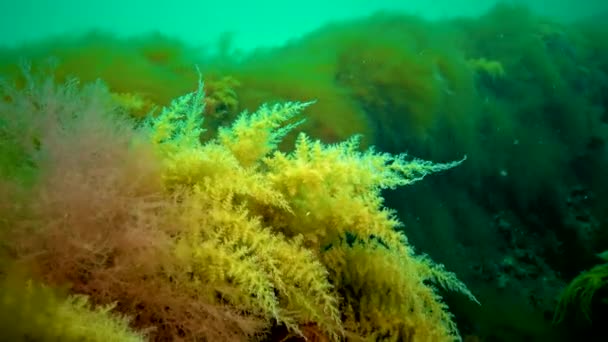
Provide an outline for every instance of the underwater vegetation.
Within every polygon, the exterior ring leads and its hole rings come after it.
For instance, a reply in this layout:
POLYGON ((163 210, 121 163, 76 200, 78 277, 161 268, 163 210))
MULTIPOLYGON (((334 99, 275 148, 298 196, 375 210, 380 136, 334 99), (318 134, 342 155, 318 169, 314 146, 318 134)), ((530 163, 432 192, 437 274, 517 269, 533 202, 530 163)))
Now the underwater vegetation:
POLYGON ((201 143, 205 97, 202 82, 197 90, 177 98, 159 113, 139 123, 123 113, 118 102, 102 83, 81 84, 74 80, 59 85, 51 78, 36 77, 26 72, 26 82, 21 88, 3 84, 0 112, 4 148, 20 156, 4 179, 12 182, 3 188, 2 236, 4 260, 12 268, 2 268, 7 282, 2 312, 15 311, 24 319, 41 320, 38 330, 9 325, 4 332, 21 340, 129 340, 147 338, 154 340, 247 340, 268 334, 273 325, 284 327, 289 335, 337 340, 347 337, 369 339, 441 341, 459 337, 451 315, 432 284, 459 292, 476 301, 464 284, 442 266, 414 252, 403 233, 396 230, 400 223, 392 211, 384 207, 380 191, 414 183, 428 175, 458 166, 462 160, 443 164, 359 149, 357 136, 336 145, 326 145, 301 133, 292 152, 279 152, 276 144, 301 121, 289 122, 313 103, 289 102, 263 106, 253 113, 243 112, 231 126, 221 128, 216 138, 201 143), (88 311, 87 301, 101 308, 81 316, 82 326, 72 326, 69 310, 88 311), (23 287, 31 283, 32 292, 21 294, 10 269, 23 269, 23 287), (58 298, 44 286, 66 287, 78 299, 58 298), (42 296, 39 313, 17 301, 31 302, 42 296), (56 314, 51 305, 67 306, 56 314), (98 332, 90 334, 72 329, 91 329, 98 332), (126 320, 140 333, 125 328, 126 320))
POLYGON ((0 51, 0 210, 2 311, 19 313, 7 318, 7 339, 19 337, 64 340, 142 340, 378 340, 441 341, 458 339, 487 341, 590 340, 603 333, 601 325, 608 313, 606 264, 597 264, 597 255, 608 247, 608 187, 604 171, 608 165, 608 31, 601 16, 566 24, 542 17, 521 6, 500 4, 479 17, 432 21, 400 13, 379 13, 362 18, 332 23, 278 47, 241 52, 222 39, 218 55, 192 48, 175 39, 157 34, 122 39, 102 32, 54 38, 0 51), (16 323, 18 318, 32 316, 31 328, 16 323), (83 330, 74 330, 74 314, 82 321, 83 330))
MULTIPOLYGON (((587 271, 583 272, 576 277, 572 281, 563 292, 559 300, 559 305, 556 309, 554 319, 559 322, 563 321, 570 310, 569 306, 577 306, 578 308, 571 311, 575 313, 582 313, 587 320, 591 320, 593 300, 597 293, 605 291, 608 284, 608 263, 604 263, 596 266, 587 271)), ((607 261, 608 251, 598 254, 602 261, 607 261)), ((598 296, 604 304, 608 299, 604 293, 600 293, 598 296)))

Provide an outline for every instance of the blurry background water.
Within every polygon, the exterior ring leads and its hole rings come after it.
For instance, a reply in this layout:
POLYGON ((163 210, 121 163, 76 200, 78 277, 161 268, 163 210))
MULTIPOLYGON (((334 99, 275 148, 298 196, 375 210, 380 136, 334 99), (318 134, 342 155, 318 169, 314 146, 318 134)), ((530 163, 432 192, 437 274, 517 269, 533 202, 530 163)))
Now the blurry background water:
MULTIPOLYGON (((311 0, 304 3, 267 0, 199 1, 195 0, 157 1, 136 0, 126 1, 115 0, 97 1, 57 0, 0 1, 0 44, 12 44, 53 35, 86 31, 94 28, 122 35, 131 35, 144 32, 157 31, 176 36, 190 44, 212 43, 224 32, 236 33, 235 40, 238 46, 246 49, 263 45, 275 45, 310 31, 327 22, 364 16, 382 10, 403 11, 432 19, 459 16, 479 15, 499 1, 493 0, 454 0, 416 1, 381 0, 370 1, 362 0, 311 0)), ((563 0, 557 1, 535 0, 503 1, 503 3, 525 4, 538 13, 556 18, 569 20, 602 12, 608 10, 608 2, 601 0, 563 0)))

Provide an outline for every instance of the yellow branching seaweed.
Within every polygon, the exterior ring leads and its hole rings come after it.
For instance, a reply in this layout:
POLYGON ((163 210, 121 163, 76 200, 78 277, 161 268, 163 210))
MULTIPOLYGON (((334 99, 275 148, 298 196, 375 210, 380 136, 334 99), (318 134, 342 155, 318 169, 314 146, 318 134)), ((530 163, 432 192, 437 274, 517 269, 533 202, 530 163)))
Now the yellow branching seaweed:
POLYGON ((381 190, 412 184, 433 173, 446 170, 459 165, 463 160, 441 164, 382 153, 373 150, 359 151, 359 136, 335 145, 326 145, 301 134, 292 153, 278 152, 277 145, 284 136, 301 122, 293 119, 312 103, 289 102, 272 106, 265 105, 253 114, 243 113, 231 127, 220 129, 217 139, 202 143, 198 139, 202 123, 203 93, 201 89, 177 100, 159 116, 149 121, 150 137, 165 159, 164 178, 166 189, 180 197, 174 215, 179 229, 175 251, 192 277, 192 286, 202 284, 215 290, 220 298, 241 310, 283 324, 295 333, 301 333, 300 328, 313 324, 334 340, 351 334, 374 339, 423 341, 442 341, 459 338, 456 328, 445 305, 426 280, 463 293, 475 301, 474 297, 456 277, 425 257, 414 254, 404 234, 396 229, 401 225, 392 211, 384 208, 381 190))
POLYGON ((439 164, 419 160, 405 161, 405 155, 394 156, 386 153, 376 153, 372 148, 363 153, 358 151, 359 137, 356 136, 343 143, 327 146, 318 141, 312 142, 306 135, 302 134, 298 138, 294 153, 286 154, 278 151, 264 161, 269 171, 269 177, 277 188, 286 195, 296 214, 278 218, 279 222, 288 222, 287 226, 276 222, 279 228, 285 228, 290 233, 300 233, 305 235, 307 239, 319 243, 319 247, 331 243, 348 232, 364 237, 375 236, 391 246, 401 246, 402 238, 397 235, 394 229, 400 225, 393 216, 391 211, 382 207, 381 190, 411 184, 422 179, 426 175, 454 167, 463 161, 439 164))
POLYGON ((160 114, 156 117, 150 116, 146 123, 146 127, 153 128, 149 131, 149 135, 153 143, 159 147, 168 156, 174 154, 178 149, 195 147, 199 145, 199 139, 202 132, 202 115, 205 108, 203 84, 200 80, 197 91, 182 96, 172 101, 169 107, 163 108, 160 114))
POLYGON ((273 106, 263 105, 259 110, 252 114, 246 112, 242 113, 231 127, 220 129, 219 134, 219 139, 222 145, 228 148, 244 167, 251 166, 276 148, 278 144, 285 135, 304 121, 302 120, 287 125, 286 122, 298 114, 312 103, 289 102, 284 104, 277 104, 273 106))
POLYGON ((0 282, 0 335, 3 341, 66 341, 101 342, 110 341, 141 342, 145 341, 145 336, 130 329, 128 319, 112 312, 114 305, 98 306, 92 305, 86 296, 74 295, 63 298, 57 291, 37 283, 13 275, 9 276, 2 275, 0 282))
POLYGON ((287 240, 262 225, 258 216, 249 213, 246 208, 247 201, 264 204, 289 213, 290 209, 280 192, 273 188, 263 173, 244 165, 254 153, 262 153, 259 144, 267 144, 266 150, 271 150, 272 144, 283 133, 272 130, 283 120, 296 113, 304 105, 285 106, 280 113, 264 109, 257 113, 255 122, 244 115, 235 125, 232 136, 226 131, 219 136, 226 144, 211 141, 205 144, 194 143, 194 136, 200 132, 202 93, 201 89, 175 101, 157 117, 149 121, 151 138, 165 158, 164 180, 168 190, 181 190, 183 197, 176 216, 180 228, 176 252, 193 274, 194 284, 203 282, 212 286, 221 294, 221 298, 240 309, 269 319, 274 319, 298 333, 300 324, 315 323, 329 335, 337 336, 341 328, 336 298, 327 277, 327 271, 314 254, 295 239, 287 240), (247 122, 254 123, 260 134, 254 135, 247 122), (244 151, 243 146, 250 146, 255 151, 244 151), (184 125, 180 120, 190 122, 184 125))
POLYGON ((310 322, 316 323, 328 333, 335 335, 340 328, 340 320, 337 302, 327 277, 327 271, 312 252, 301 245, 300 239, 288 240, 267 228, 263 227, 259 219, 252 215, 242 206, 235 206, 232 196, 224 197, 222 190, 218 191, 211 182, 204 182, 196 187, 187 199, 179 216, 184 232, 179 236, 178 251, 180 258, 190 265, 190 269, 197 282, 205 282, 218 290, 223 299, 240 308, 269 319, 275 319, 294 331, 299 331, 299 324, 310 322), (223 291, 227 284, 236 287, 237 291, 223 291))
POLYGON ((445 341, 452 335, 456 335, 456 328, 446 307, 432 288, 426 286, 421 282, 425 279, 417 272, 418 258, 389 249, 377 242, 371 241, 365 244, 359 243, 351 245, 344 243, 331 249, 323 255, 324 262, 332 272, 332 279, 338 287, 346 290, 342 310, 345 315, 345 325, 348 330, 354 331, 363 336, 372 336, 372 340, 413 341, 445 341))

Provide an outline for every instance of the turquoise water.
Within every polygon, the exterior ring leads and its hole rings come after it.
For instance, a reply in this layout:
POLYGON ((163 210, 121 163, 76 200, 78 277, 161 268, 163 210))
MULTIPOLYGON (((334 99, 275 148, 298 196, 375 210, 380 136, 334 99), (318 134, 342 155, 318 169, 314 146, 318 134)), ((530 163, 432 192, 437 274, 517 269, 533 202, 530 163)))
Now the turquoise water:
MULTIPOLYGON (((379 10, 402 11, 433 19, 465 15, 472 16, 481 14, 498 1, 468 0, 405 1, 389 0, 366 1, 362 0, 340 0, 334 1, 312 0, 301 4, 282 1, 212 1, 180 0, 171 2, 138 0, 128 1, 113 0, 98 1, 58 0, 53 1, 37 0, 1 1, 0 6, 0 44, 12 44, 53 35, 86 31, 94 28, 122 35, 131 35, 154 30, 177 37, 191 44, 207 44, 215 41, 224 32, 234 32, 238 47, 250 48, 262 45, 275 45, 308 32, 328 22, 368 15, 379 10)), ((539 13, 561 19, 571 19, 603 12, 608 10, 607 2, 600 0, 568 0, 556 1, 528 0, 524 1, 507 1, 503 3, 522 3, 539 13)))

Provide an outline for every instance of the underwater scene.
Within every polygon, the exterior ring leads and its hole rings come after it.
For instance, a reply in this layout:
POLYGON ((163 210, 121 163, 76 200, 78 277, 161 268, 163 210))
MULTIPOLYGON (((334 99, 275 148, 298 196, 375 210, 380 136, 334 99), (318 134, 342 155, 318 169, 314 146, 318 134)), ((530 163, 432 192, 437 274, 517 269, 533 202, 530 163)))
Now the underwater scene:
MULTIPOLYGON (((445 6, 426 17, 423 10, 361 10, 346 17, 307 7, 268 23, 267 7, 244 1, 253 26, 233 31, 231 13, 205 12, 206 21, 179 25, 178 13, 196 10, 178 6, 158 15, 159 24, 165 15, 175 22, 156 29, 137 28, 137 13, 128 31, 108 19, 106 27, 81 29, 57 8, 47 14, 65 25, 64 30, 36 22, 54 2, 28 1, 10 16, 4 5, 0 36, 0 341, 218 341, 406 341, 410 342, 607 341, 608 283, 608 4, 584 12, 585 1, 543 12, 544 4, 491 3, 475 12, 445 6), (181 35, 177 27, 205 38, 197 41, 181 35), (306 23, 296 33, 289 22, 306 23), (261 40, 252 40, 257 28, 261 40)), ((73 2, 86 23, 99 13, 85 10, 87 2, 73 2)), ((349 11, 347 2, 338 11, 349 11)))

